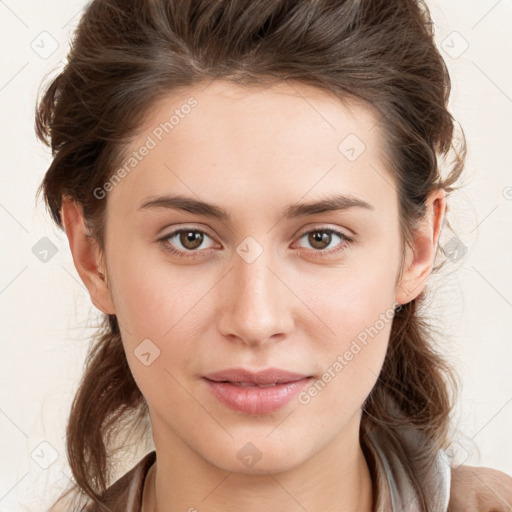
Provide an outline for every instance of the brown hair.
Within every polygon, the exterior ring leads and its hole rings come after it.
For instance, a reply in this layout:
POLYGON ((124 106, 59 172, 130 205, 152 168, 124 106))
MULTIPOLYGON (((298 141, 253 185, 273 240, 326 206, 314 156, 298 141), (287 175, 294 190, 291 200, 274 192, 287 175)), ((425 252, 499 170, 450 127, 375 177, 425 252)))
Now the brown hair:
MULTIPOLYGON (((440 187, 450 193, 462 170, 465 157, 465 137, 456 138, 454 121, 447 107, 451 84, 447 68, 434 42, 432 23, 427 6, 419 0, 148 0, 93 0, 85 9, 75 33, 65 69, 48 84, 37 103, 36 134, 52 148, 53 160, 39 189, 55 222, 63 228, 59 210, 65 194, 80 203, 89 229, 103 250, 105 200, 98 199, 92 191, 106 183, 124 159, 123 150, 137 131, 154 102, 180 87, 220 78, 242 85, 269 84, 285 80, 308 84, 336 95, 339 99, 354 98, 374 106, 380 114, 389 161, 399 194, 402 243, 409 243, 417 221, 424 217, 427 194, 440 187), (447 176, 441 177, 441 158, 448 169, 447 176)), ((393 321, 388 352, 379 379, 363 407, 361 438, 376 425, 386 430, 389 443, 398 447, 398 430, 411 423, 430 441, 412 453, 397 451, 416 488, 423 511, 427 511, 421 474, 440 448, 448 447, 452 404, 449 390, 456 392, 457 384, 454 374, 434 348, 433 329, 418 312, 425 293, 400 308, 393 321), (405 416, 404 421, 390 410, 385 397, 391 397, 405 416)), ((71 408, 66 434, 69 463, 78 488, 104 510, 99 498, 112 479, 114 440, 135 424, 143 436, 149 433, 140 427, 147 416, 147 405, 130 372, 124 352, 116 316, 108 315, 87 357, 86 368, 71 408)))

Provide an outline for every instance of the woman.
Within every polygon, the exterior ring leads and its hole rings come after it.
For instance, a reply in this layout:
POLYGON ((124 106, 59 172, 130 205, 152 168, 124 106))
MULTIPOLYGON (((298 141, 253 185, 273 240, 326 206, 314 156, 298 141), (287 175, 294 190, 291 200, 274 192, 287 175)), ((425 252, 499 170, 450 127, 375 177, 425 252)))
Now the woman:
POLYGON ((67 234, 74 262, 95 306, 105 314, 105 324, 92 349, 71 411, 67 431, 67 453, 78 488, 69 490, 76 502, 65 510, 80 510, 78 489, 89 498, 86 510, 172 511, 291 510, 423 511, 510 510, 512 478, 494 469, 452 465, 447 453, 451 440, 449 417, 456 387, 453 372, 432 346, 431 330, 419 311, 434 264, 449 197, 463 169, 465 150, 463 136, 457 149, 453 120, 447 109, 450 86, 448 71, 434 43, 428 9, 414 0, 271 1, 94 0, 83 14, 64 71, 50 83, 38 105, 36 124, 38 136, 52 146, 54 158, 40 187, 52 216, 67 234), (112 484, 115 456, 122 450, 127 432, 151 437, 155 447, 126 475, 112 484))

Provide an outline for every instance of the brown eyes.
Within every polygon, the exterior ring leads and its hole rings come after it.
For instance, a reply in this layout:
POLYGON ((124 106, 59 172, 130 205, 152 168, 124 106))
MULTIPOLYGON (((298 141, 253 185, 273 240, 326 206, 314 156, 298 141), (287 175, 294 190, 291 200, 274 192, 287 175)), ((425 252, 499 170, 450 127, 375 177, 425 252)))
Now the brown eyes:
MULTIPOLYGON (((196 258, 201 256, 206 250, 211 248, 211 246, 201 248, 206 239, 212 239, 205 231, 194 228, 181 228, 166 235, 158 240, 163 246, 165 250, 175 255, 186 258, 196 258), (183 249, 177 248, 177 245, 183 249)), ((310 248, 304 247, 309 253, 323 257, 342 251, 354 240, 340 231, 330 228, 317 228, 303 233, 298 240, 305 238, 310 248)))

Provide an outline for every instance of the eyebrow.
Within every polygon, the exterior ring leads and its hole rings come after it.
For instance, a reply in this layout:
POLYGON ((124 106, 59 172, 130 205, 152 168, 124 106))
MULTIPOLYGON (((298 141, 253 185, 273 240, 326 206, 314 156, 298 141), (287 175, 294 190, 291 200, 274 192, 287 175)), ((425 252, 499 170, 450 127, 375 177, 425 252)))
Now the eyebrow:
MULTIPOLYGON (((217 219, 222 221, 231 222, 231 215, 224 208, 189 197, 181 195, 162 195, 160 196, 151 196, 142 202, 138 209, 143 210, 163 208, 180 210, 217 219)), ((374 210, 373 206, 364 200, 348 195, 337 195, 327 197, 321 200, 307 203, 297 203, 289 205, 284 211, 284 217, 290 219, 327 212, 345 210, 356 207, 370 210, 374 210)))

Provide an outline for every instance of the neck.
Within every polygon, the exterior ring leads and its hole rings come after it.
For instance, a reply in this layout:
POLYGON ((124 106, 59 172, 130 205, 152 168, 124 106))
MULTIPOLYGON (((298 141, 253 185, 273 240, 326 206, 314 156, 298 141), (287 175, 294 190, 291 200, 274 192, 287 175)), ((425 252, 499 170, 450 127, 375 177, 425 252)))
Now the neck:
POLYGON ((369 512, 373 510, 372 480, 368 466, 359 442, 359 430, 357 425, 347 425, 348 432, 344 431, 321 450, 301 464, 288 470, 275 473, 255 474, 236 473, 224 470, 206 461, 184 444, 173 438, 172 442, 154 437, 157 460, 148 473, 144 487, 142 512, 175 512, 179 511, 202 512, 233 512, 241 510, 248 512, 272 511, 287 512, 318 512, 327 510, 369 512))

